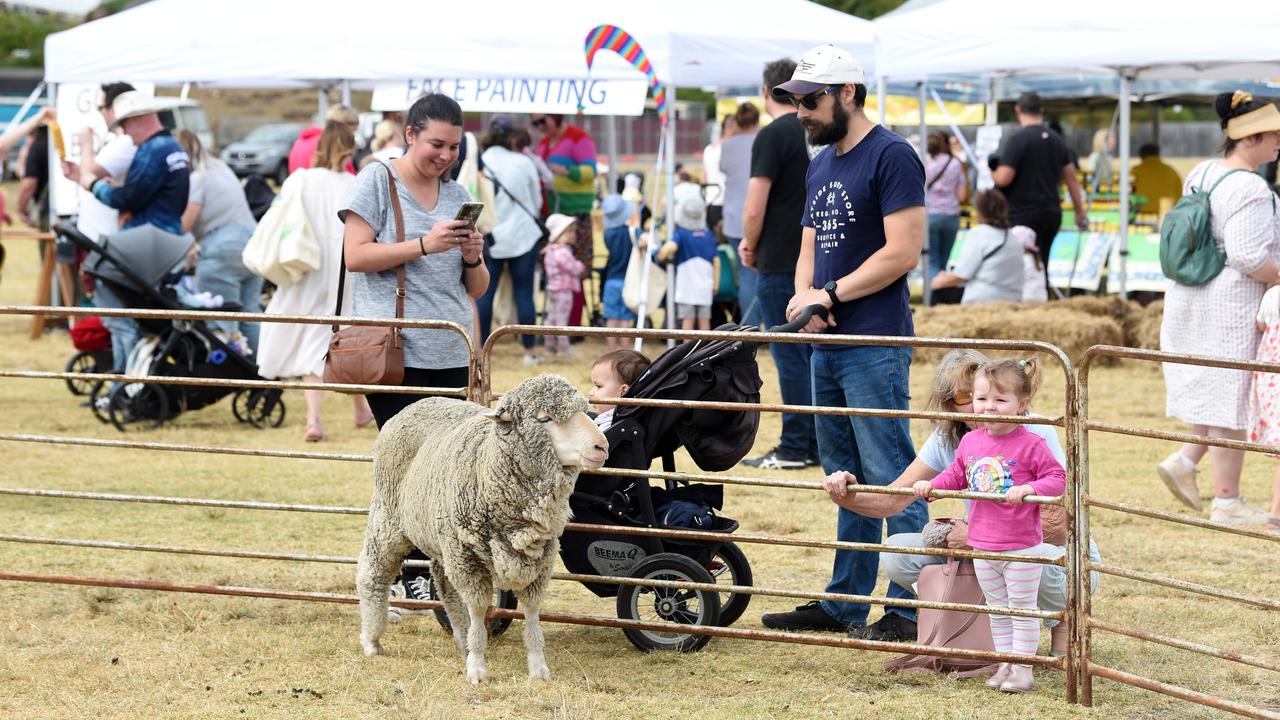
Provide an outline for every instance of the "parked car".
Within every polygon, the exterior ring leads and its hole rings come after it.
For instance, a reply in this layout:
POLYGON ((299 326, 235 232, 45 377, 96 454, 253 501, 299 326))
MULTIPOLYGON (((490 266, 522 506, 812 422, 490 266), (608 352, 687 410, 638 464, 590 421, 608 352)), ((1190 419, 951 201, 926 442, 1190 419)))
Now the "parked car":
POLYGON ((221 159, 239 176, 258 174, 273 178, 280 184, 288 177, 288 159, 289 151, 301 132, 306 126, 301 124, 287 123, 274 123, 257 127, 241 140, 230 144, 220 154, 221 159))

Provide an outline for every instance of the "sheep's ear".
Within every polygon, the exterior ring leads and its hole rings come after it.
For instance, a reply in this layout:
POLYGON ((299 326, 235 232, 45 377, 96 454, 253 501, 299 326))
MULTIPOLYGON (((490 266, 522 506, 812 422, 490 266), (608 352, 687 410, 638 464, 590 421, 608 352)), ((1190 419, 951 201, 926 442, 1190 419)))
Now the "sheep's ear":
POLYGON ((513 422, 513 417, 507 412, 501 409, 495 409, 495 410, 482 415, 482 417, 489 419, 497 423, 509 423, 513 422))

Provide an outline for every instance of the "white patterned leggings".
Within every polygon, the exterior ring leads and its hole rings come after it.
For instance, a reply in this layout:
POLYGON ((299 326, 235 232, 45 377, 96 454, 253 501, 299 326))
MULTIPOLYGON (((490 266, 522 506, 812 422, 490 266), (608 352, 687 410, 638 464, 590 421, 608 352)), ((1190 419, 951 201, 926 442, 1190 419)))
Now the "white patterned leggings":
MULTIPOLYGON (((1023 609, 1036 609, 1038 590, 1043 568, 1041 564, 975 559, 974 564, 976 577, 984 593, 986 604, 991 608, 1004 607, 1023 609)), ((996 651, 1032 655, 1036 654, 1039 640, 1039 619, 1031 617, 1016 617, 992 614, 990 620, 993 642, 996 651)))
MULTIPOLYGON (((573 300, 573 293, 570 289, 563 291, 546 291, 546 326, 568 326, 573 300)), ((557 336, 547 335, 545 339, 545 346, 549 352, 566 351, 570 348, 569 338, 565 336, 557 336)))

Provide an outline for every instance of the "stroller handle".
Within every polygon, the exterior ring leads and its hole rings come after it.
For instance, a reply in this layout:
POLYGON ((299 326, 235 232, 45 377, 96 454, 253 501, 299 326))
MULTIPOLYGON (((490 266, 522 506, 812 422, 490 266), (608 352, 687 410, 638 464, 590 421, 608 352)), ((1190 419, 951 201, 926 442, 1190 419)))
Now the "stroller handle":
POLYGON ((790 322, 768 328, 768 332, 775 333, 793 333, 797 332, 808 324, 812 317, 816 315, 825 320, 828 316, 828 310, 824 306, 817 304, 805 307, 796 319, 790 322))
POLYGON ((59 221, 54 223, 52 227, 55 233, 71 242, 74 246, 89 252, 94 252, 100 249, 99 245, 79 231, 76 227, 68 222, 59 221))

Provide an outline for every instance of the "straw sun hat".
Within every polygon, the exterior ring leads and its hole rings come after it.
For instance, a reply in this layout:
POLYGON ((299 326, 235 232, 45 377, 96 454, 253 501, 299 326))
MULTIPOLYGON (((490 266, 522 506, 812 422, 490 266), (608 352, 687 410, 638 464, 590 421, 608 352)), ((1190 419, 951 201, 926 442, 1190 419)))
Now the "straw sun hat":
POLYGON ((1243 91, 1219 94, 1215 101, 1215 107, 1227 136, 1230 140, 1238 140, 1261 133, 1280 131, 1280 110, 1274 104, 1257 102, 1250 93, 1243 91))

